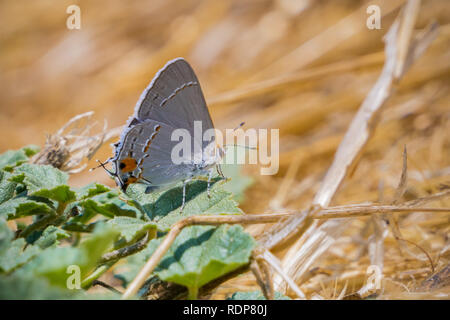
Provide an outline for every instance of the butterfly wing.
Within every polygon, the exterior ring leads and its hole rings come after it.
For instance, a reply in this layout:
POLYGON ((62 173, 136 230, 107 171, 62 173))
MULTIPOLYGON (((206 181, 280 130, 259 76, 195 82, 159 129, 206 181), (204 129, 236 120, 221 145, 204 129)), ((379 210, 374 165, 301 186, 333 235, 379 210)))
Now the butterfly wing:
POLYGON ((124 133, 124 138, 116 159, 113 163, 115 171, 120 178, 119 185, 127 187, 130 183, 141 182, 160 187, 188 178, 193 169, 193 165, 188 161, 182 163, 176 164, 172 161, 172 149, 179 141, 171 141, 171 134, 175 128, 153 120, 147 120, 131 127, 124 133))
MULTIPOLYGON (((135 114, 135 118, 142 121, 148 119, 159 121, 175 128, 182 128, 187 129, 193 136, 194 128, 194 121, 200 121, 202 128, 202 132, 213 127, 213 125, 199 82, 191 66, 182 58, 178 58, 167 63, 165 67, 159 71, 150 84, 144 91, 136 105, 135 114)), ((198 137, 203 149, 208 143, 208 141, 203 142, 202 137, 198 137)))
MULTIPOLYGON (((119 184, 126 187, 130 183, 144 181, 155 186, 161 186, 173 183, 190 177, 194 166, 188 162, 176 164, 172 161, 171 154, 174 146, 180 142, 171 140, 173 131, 180 128, 188 131, 190 135, 192 150, 204 150, 214 139, 207 141, 203 141, 203 137, 194 134, 194 122, 198 120, 203 132, 214 127, 198 80, 190 65, 183 58, 178 58, 167 63, 165 67, 158 72, 148 87, 144 91, 136 105, 134 116, 128 122, 127 127, 123 133, 117 146, 114 159, 115 172, 119 177, 119 184)), ((194 155, 190 154, 188 158, 193 159, 194 155)))

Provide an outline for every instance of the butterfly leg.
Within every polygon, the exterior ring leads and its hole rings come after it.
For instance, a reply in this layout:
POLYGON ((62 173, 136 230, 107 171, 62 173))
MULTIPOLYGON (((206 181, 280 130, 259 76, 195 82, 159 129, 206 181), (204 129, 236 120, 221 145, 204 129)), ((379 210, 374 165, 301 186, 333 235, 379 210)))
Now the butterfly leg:
POLYGON ((212 177, 213 172, 213 168, 212 168, 208 170, 208 174, 207 187, 207 194, 208 198, 211 198, 211 194, 210 189, 212 177))
POLYGON ((225 177, 222 171, 221 166, 222 165, 218 164, 216 166, 217 172, 221 178, 225 178, 225 177))
POLYGON ((187 183, 191 181, 191 179, 185 179, 187 180, 183 180, 183 189, 182 200, 182 204, 181 208, 180 213, 182 213, 184 209, 186 200, 186 189, 187 183))

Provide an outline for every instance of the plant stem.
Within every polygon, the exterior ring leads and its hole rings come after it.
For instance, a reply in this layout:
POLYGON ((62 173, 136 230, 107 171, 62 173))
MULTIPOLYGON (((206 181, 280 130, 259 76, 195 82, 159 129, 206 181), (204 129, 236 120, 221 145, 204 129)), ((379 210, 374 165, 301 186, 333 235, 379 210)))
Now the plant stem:
POLYGON ((111 261, 115 261, 127 256, 128 256, 140 251, 145 248, 147 244, 152 237, 149 236, 150 232, 147 232, 144 237, 140 240, 128 246, 107 253, 102 256, 102 258, 101 262, 104 263, 111 261))
POLYGON ((56 213, 61 216, 64 212, 67 205, 67 203, 65 202, 58 202, 58 204, 57 208, 56 213))
POLYGON ((116 262, 117 261, 110 261, 100 266, 92 272, 89 276, 84 279, 81 284, 81 287, 86 290, 92 285, 92 283, 112 267, 116 262))
POLYGON ((188 290, 188 300, 196 300, 198 295, 198 287, 189 287, 188 290))

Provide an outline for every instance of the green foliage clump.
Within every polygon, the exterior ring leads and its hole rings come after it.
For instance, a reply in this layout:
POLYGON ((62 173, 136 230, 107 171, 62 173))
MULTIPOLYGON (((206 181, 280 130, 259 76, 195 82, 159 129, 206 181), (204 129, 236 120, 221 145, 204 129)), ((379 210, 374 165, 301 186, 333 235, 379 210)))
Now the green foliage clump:
MULTIPOLYGON (((52 166, 31 164, 28 159, 39 150, 32 145, 18 150, 8 151, 0 155, 0 299, 76 299, 119 298, 117 294, 102 296, 89 294, 88 290, 97 279, 108 270, 114 270, 115 263, 122 261, 119 265, 128 270, 117 275, 124 279, 124 287, 132 279, 152 254, 174 223, 191 215, 242 214, 235 199, 242 196, 243 189, 249 184, 249 180, 236 178, 230 188, 239 194, 233 195, 225 185, 215 180, 208 198, 206 191, 206 181, 194 181, 188 185, 186 206, 181 214, 181 185, 159 193, 145 194, 145 185, 131 185, 126 194, 98 183, 92 183, 80 188, 73 188, 68 185, 68 175, 52 166)), ((190 298, 196 298, 199 287, 248 263, 254 240, 239 226, 224 225, 219 227, 203 226, 193 226, 183 229, 152 275, 162 280, 176 283, 187 287, 190 298)))

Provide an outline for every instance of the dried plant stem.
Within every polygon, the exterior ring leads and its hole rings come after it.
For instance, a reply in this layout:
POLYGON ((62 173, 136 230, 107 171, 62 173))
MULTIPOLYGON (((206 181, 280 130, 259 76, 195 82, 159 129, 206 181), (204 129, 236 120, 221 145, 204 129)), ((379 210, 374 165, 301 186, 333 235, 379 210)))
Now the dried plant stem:
POLYGON ((257 283, 262 290, 263 293, 266 298, 268 297, 267 289, 266 284, 264 280, 263 274, 260 266, 257 260, 255 259, 254 258, 250 265, 250 269, 252 272, 255 278, 257 283))
POLYGON ((306 299, 305 295, 293 280, 285 274, 281 267, 278 263, 278 260, 270 251, 266 250, 263 252, 263 256, 266 262, 284 279, 290 286, 300 299, 306 299))
POLYGON ((217 95, 210 99, 208 99, 208 106, 233 103, 256 96, 260 94, 266 94, 272 91, 281 89, 289 85, 317 79, 324 76, 328 76, 331 74, 353 70, 360 68, 373 66, 381 64, 384 60, 383 52, 375 52, 355 59, 351 59, 337 62, 327 65, 300 71, 292 74, 284 75, 271 79, 248 85, 247 87, 231 91, 217 95))
POLYGON ((340 210, 336 207, 331 207, 323 210, 311 216, 311 218, 316 219, 335 219, 355 217, 362 216, 366 216, 374 214, 392 213, 399 212, 439 212, 446 213, 450 212, 450 208, 432 208, 428 207, 414 208, 403 206, 402 207, 387 205, 378 205, 380 206, 363 207, 365 206, 347 208, 343 207, 340 210))
MULTIPOLYGON (((196 216, 191 216, 180 221, 175 224, 153 254, 127 289, 122 298, 127 299, 134 295, 154 270, 184 227, 195 225, 210 225, 233 224, 246 224, 273 223, 285 218, 294 215, 290 212, 285 213, 259 214, 232 216, 233 215, 213 216, 200 215, 196 216)), ((320 209, 316 210, 311 216, 312 219, 320 219, 343 218, 359 216, 365 216, 378 213, 407 212, 450 212, 450 208, 418 208, 391 206, 377 206, 362 205, 358 206, 343 206, 334 208, 320 209)), ((265 252, 262 257, 268 257, 267 252, 265 252)), ((271 266, 274 266, 273 262, 268 261, 271 266)), ((274 260, 278 260, 273 256, 274 260)))
MULTIPOLYGON (((385 37, 385 50, 386 60, 381 74, 376 83, 362 104, 345 135, 335 155, 334 160, 325 177, 312 203, 324 207, 329 205, 345 178, 355 170, 363 151, 373 133, 379 121, 379 116, 383 107, 390 96, 394 85, 399 81, 413 61, 417 59, 424 50, 437 35, 436 27, 430 28, 428 33, 423 35, 414 42, 410 39, 398 39, 402 36, 406 37, 410 32, 405 31, 406 26, 413 29, 416 14, 410 10, 420 10, 415 0, 410 0, 406 10, 413 18, 412 22, 410 17, 406 18, 404 11, 399 16, 390 28, 385 37), (406 46, 407 56, 399 55, 399 51, 403 50, 406 46), (399 70, 398 64, 403 67, 399 70), (403 21, 408 18, 408 22, 403 21)), ((332 220, 319 225, 317 221, 311 224, 284 256, 282 265, 287 274, 297 279, 305 273, 314 261, 326 251, 342 233, 348 221, 344 220, 332 220)), ((280 278, 276 279, 277 289, 284 291, 284 282, 280 278)), ((308 224, 311 220, 307 216, 303 223, 308 224)), ((288 229, 293 226, 284 226, 288 229)))

